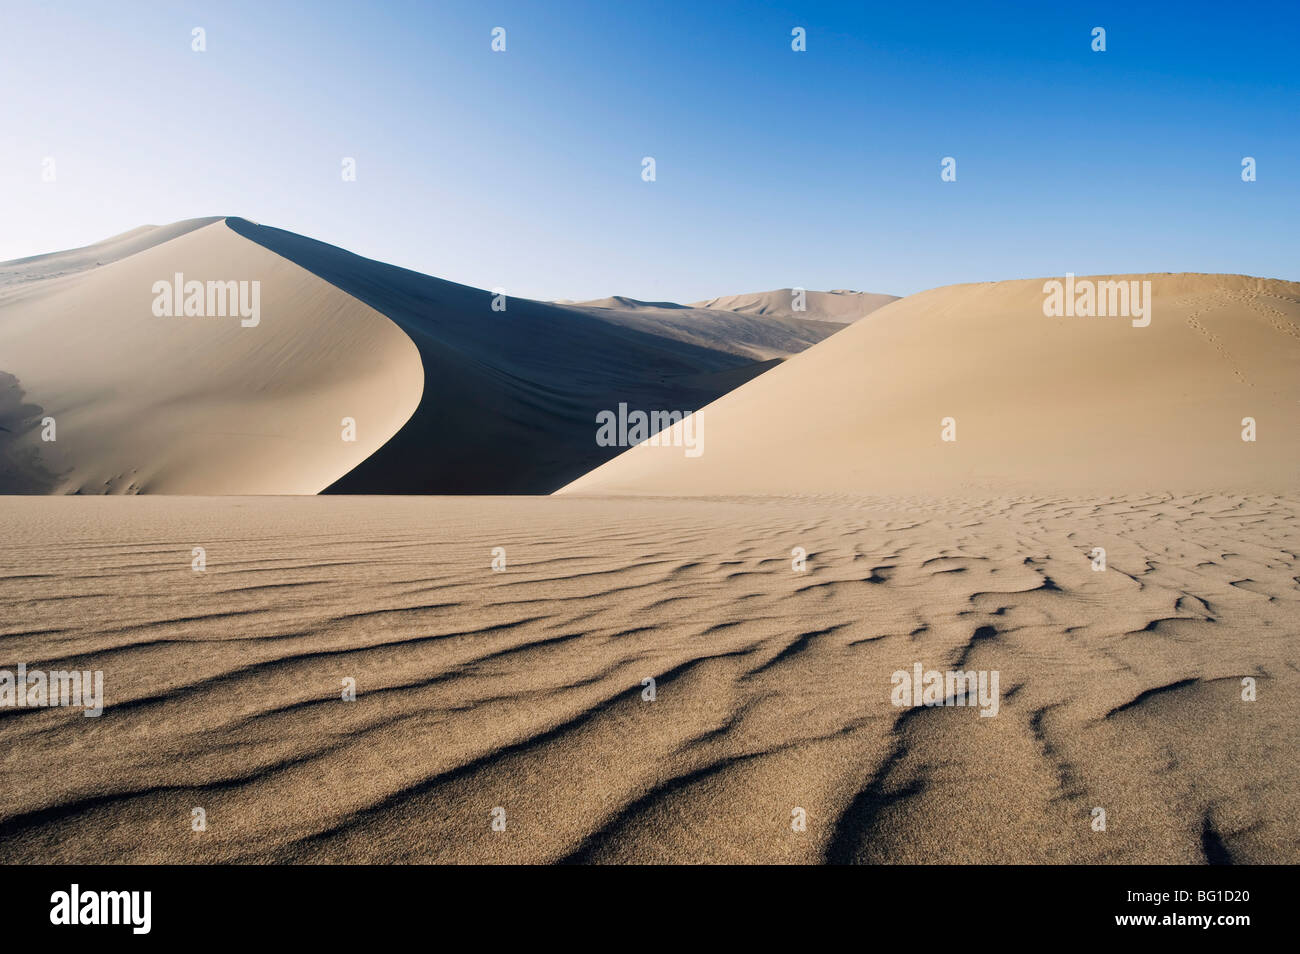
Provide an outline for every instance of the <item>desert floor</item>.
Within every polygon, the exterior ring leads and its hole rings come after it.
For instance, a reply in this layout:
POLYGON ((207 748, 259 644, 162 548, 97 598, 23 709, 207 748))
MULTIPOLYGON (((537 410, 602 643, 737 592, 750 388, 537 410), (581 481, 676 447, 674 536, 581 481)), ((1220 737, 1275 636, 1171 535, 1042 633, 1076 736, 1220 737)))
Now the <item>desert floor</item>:
POLYGON ((103 669, 107 708, 97 720, 70 709, 0 709, 0 862, 123 862, 1206 862, 1300 862, 1300 797, 1295 700, 1300 697, 1300 497, 1206 495, 1106 498, 627 498, 0 498, 0 668, 103 669), (919 662, 927 669, 998 670, 1002 700, 996 718, 969 708, 894 708, 890 674, 919 662), (1242 701, 1243 678, 1257 680, 1257 701, 1242 701), (1092 548, 1106 548, 1107 570, 1092 570, 1092 548), (191 569, 193 547, 206 549, 206 571, 191 569), (193 808, 206 811, 207 831, 191 830, 193 808), (806 572, 792 569, 794 547, 808 552, 806 572), (505 547, 506 570, 492 570, 493 548, 505 547), (1093 809, 1105 809, 1106 831, 1093 831, 1093 809), (792 811, 806 811, 806 831, 793 831, 792 811), (356 701, 341 698, 347 678, 356 679, 356 701))

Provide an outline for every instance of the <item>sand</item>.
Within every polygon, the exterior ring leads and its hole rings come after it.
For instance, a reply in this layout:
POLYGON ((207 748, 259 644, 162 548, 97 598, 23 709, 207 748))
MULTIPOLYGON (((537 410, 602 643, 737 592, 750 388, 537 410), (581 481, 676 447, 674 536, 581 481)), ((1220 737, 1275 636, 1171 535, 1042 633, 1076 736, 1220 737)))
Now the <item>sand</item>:
POLYGON ((221 217, 207 217, 179 221, 167 226, 145 225, 81 248, 55 252, 0 263, 0 290, 8 290, 20 285, 74 276, 87 270, 109 264, 151 248, 218 221, 221 217))
POLYGON ((787 358, 827 338, 841 328, 840 323, 799 317, 759 316, 722 309, 707 309, 670 303, 643 302, 623 297, 587 302, 569 303, 566 307, 622 326, 759 361, 787 358))
POLYGON ((795 310, 798 291, 787 288, 760 293, 728 296, 688 305, 666 302, 646 302, 619 296, 587 302, 571 302, 567 305, 621 325, 758 360, 785 359, 808 348, 898 298, 894 296, 848 291, 821 292, 809 290, 802 292, 801 310, 795 310))
POLYGON ((424 392, 418 408, 392 441, 328 488, 338 493, 550 493, 622 451, 595 442, 597 415, 626 403, 630 408, 694 411, 843 326, 741 317, 724 310, 694 310, 684 322, 678 308, 644 309, 628 298, 606 308, 555 304, 504 295, 496 312, 494 293, 369 260, 313 239, 231 218, 227 223, 235 232, 298 264, 387 316, 407 334, 419 351, 424 370, 424 392))
POLYGON ((1297 486, 1300 465, 1300 284, 1230 275, 1091 276, 1090 281, 1150 281, 1153 298, 1150 325, 1136 328, 1128 317, 1045 317, 1042 279, 944 287, 900 299, 725 396, 701 412, 706 450, 692 459, 677 446, 640 446, 567 486, 564 492, 661 494, 912 493, 1112 493, 1202 489, 1284 492, 1297 486), (1256 441, 1242 441, 1244 417, 1255 421, 1256 441), (953 419, 955 441, 942 440, 947 418, 953 419))
POLYGON ((789 287, 770 291, 723 296, 696 303, 691 307, 730 311, 739 314, 790 319, 808 319, 843 324, 852 323, 872 313, 885 305, 898 300, 898 296, 841 289, 825 291, 807 289, 797 290, 789 287), (802 300, 803 310, 795 311, 795 300, 802 300))
POLYGON ((1300 856, 1300 787, 1295 786, 1297 496, 1154 494, 1097 498, 1006 496, 979 500, 829 497, 707 499, 461 498, 0 498, 0 666, 103 669, 107 707, 97 720, 70 709, 0 710, 0 859, 6 862, 423 861, 458 862, 1295 862, 1300 856), (892 706, 890 673, 916 664, 1001 672, 1001 706, 993 719, 972 708, 892 706), (192 546, 207 548, 207 571, 191 570, 192 546), (1092 570, 1091 547, 1108 549, 1107 570, 1092 570), (1241 701, 1242 678, 1257 680, 1258 701, 1241 701), (792 570, 792 548, 807 549, 807 571, 792 570), (191 831, 193 808, 206 809, 207 831, 191 831), (506 548, 506 570, 491 570, 492 548, 506 548), (341 700, 344 677, 356 679, 356 702, 341 700), (806 811, 806 831, 791 830, 793 809, 806 811), (1092 830, 1094 808, 1106 809, 1106 831, 1092 830), (492 830, 492 809, 505 809, 505 831, 492 830), (646 677, 657 679, 655 701, 642 701, 646 677))
MULTIPOLYGON (((119 259, 73 272, 58 264, 54 278, 14 282, 0 298, 0 425, 9 428, 0 438, 0 491, 11 493, 317 493, 374 454, 411 416, 422 398, 423 376, 418 350, 393 322, 300 267, 237 235, 220 220, 182 231, 119 259), (157 317, 153 311, 155 281, 172 282, 177 272, 187 280, 260 282, 259 324, 245 328, 241 317, 157 317), (355 441, 344 441, 344 417, 356 420, 355 441), (46 416, 55 419, 54 441, 41 440, 46 416)), ((38 275, 51 267, 44 259, 28 264, 38 275)))

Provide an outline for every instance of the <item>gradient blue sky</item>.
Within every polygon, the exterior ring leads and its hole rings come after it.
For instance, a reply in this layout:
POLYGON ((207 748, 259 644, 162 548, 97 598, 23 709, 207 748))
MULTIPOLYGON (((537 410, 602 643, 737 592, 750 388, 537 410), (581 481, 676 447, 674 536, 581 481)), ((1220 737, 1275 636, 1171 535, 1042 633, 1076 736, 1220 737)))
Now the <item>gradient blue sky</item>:
POLYGON ((1233 272, 1300 280, 1300 4, 1097 3, 317 2, 3 2, 0 27, 0 260, 76 246, 143 224, 214 214, 237 214, 447 279, 536 298, 591 298, 614 294, 684 301, 790 285, 905 294, 948 283, 1051 275, 1151 271, 1233 272), (958 182, 939 181, 943 156, 957 157, 958 182), (357 158, 358 182, 340 181, 341 157, 357 158), (490 52, 490 30, 507 28, 508 52, 490 52), (1108 52, 1090 51, 1092 27, 1107 28, 1108 52), (1241 158, 1257 158, 1258 182, 1241 182, 1241 158), (789 49, 793 26, 807 28, 808 52, 789 49), (190 51, 194 26, 207 29, 207 53, 190 51), (640 179, 645 154, 657 159, 658 181, 640 179), (57 182, 40 181, 45 156, 57 160, 57 182))

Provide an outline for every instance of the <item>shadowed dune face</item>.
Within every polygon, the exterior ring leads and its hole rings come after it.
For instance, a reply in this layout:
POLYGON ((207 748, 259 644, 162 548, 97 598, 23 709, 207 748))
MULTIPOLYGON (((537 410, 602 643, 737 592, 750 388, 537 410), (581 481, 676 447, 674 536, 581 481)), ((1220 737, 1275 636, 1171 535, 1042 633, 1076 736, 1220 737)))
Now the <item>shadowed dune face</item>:
POLYGON ((1293 862, 1300 854, 1295 652, 1300 503, 1294 496, 1165 495, 1111 498, 1007 497, 960 501, 815 498, 704 500, 546 498, 0 499, 0 666, 103 671, 104 713, 95 719, 71 709, 0 709, 0 860, 5 862, 456 861, 1111 863, 1293 862), (969 707, 906 708, 893 704, 891 674, 914 666, 1000 673, 997 716, 969 707), (206 809, 208 831, 190 831, 192 807, 206 809), (206 571, 192 571, 193 546, 207 545, 206 571), (491 831, 490 811, 505 808, 507 830, 491 831), (489 569, 495 546, 506 547, 506 569, 489 569), (1106 547, 1107 570, 1094 571, 1094 546, 1106 547), (1242 679, 1257 680, 1257 701, 1244 700, 1242 679), (806 811, 806 831, 792 831, 793 809, 806 811), (807 569, 793 569, 794 546, 807 551, 807 569), (1107 831, 1093 830, 1095 808, 1107 811, 1107 831), (356 680, 356 702, 341 698, 347 678, 356 680), (56 751, 58 771, 35 771, 56 751))
MULTIPOLYGON (((55 490, 66 493, 316 493, 361 462, 389 438, 417 407, 424 379, 417 350, 392 322, 303 269, 232 232, 221 220, 186 230, 111 263, 70 273, 59 263, 54 279, 21 282, 0 293, 0 353, 33 402, 56 421, 56 441, 42 442, 33 428, 17 438, 9 455, 38 452, 45 468, 60 475, 55 490), (155 282, 172 283, 178 272, 188 281, 245 282, 250 297, 256 281, 261 314, 255 326, 247 326, 231 306, 224 317, 160 317, 154 313, 155 282), (344 417, 357 420, 356 441, 344 441, 344 417)), ((21 481, 0 487, 4 493, 30 490, 21 481)), ((49 264, 37 259, 30 265, 39 271, 49 264)))
POLYGON ((709 440, 702 456, 686 459, 676 447, 638 446, 565 488, 564 492, 676 494, 777 494, 806 491, 859 493, 1057 491, 1106 492, 1160 488, 1230 488, 1281 491, 1295 486, 1300 460, 1300 284, 1228 275, 1146 275, 1115 278, 1151 282, 1151 321, 1143 328, 1122 317, 1046 317, 1043 280, 950 286, 901 299, 720 399, 700 413, 709 440), (1255 421, 1256 441, 1243 441, 1244 418, 1255 421), (954 441, 943 440, 948 417, 954 441))
POLYGON ((827 335, 827 328, 790 334, 776 325, 712 315, 697 318, 693 327, 641 315, 634 308, 603 309, 556 305, 519 298, 505 298, 503 310, 494 310, 492 293, 377 262, 293 233, 230 218, 231 229, 308 270, 391 318, 418 347, 425 372, 424 398, 406 426, 378 452, 329 488, 340 493, 548 493, 617 454, 620 448, 596 444, 597 414, 624 404, 645 410, 692 411, 768 368, 772 357, 784 357, 827 335))

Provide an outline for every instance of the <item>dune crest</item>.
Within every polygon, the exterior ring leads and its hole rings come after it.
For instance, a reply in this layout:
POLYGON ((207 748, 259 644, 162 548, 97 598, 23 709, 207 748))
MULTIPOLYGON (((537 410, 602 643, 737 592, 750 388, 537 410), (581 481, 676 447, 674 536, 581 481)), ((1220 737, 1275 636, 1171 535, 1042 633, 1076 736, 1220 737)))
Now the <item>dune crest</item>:
POLYGON ((88 269, 113 263, 219 221, 221 216, 183 220, 167 226, 146 225, 135 228, 84 247, 42 254, 0 263, 0 292, 20 284, 75 275, 88 269))

